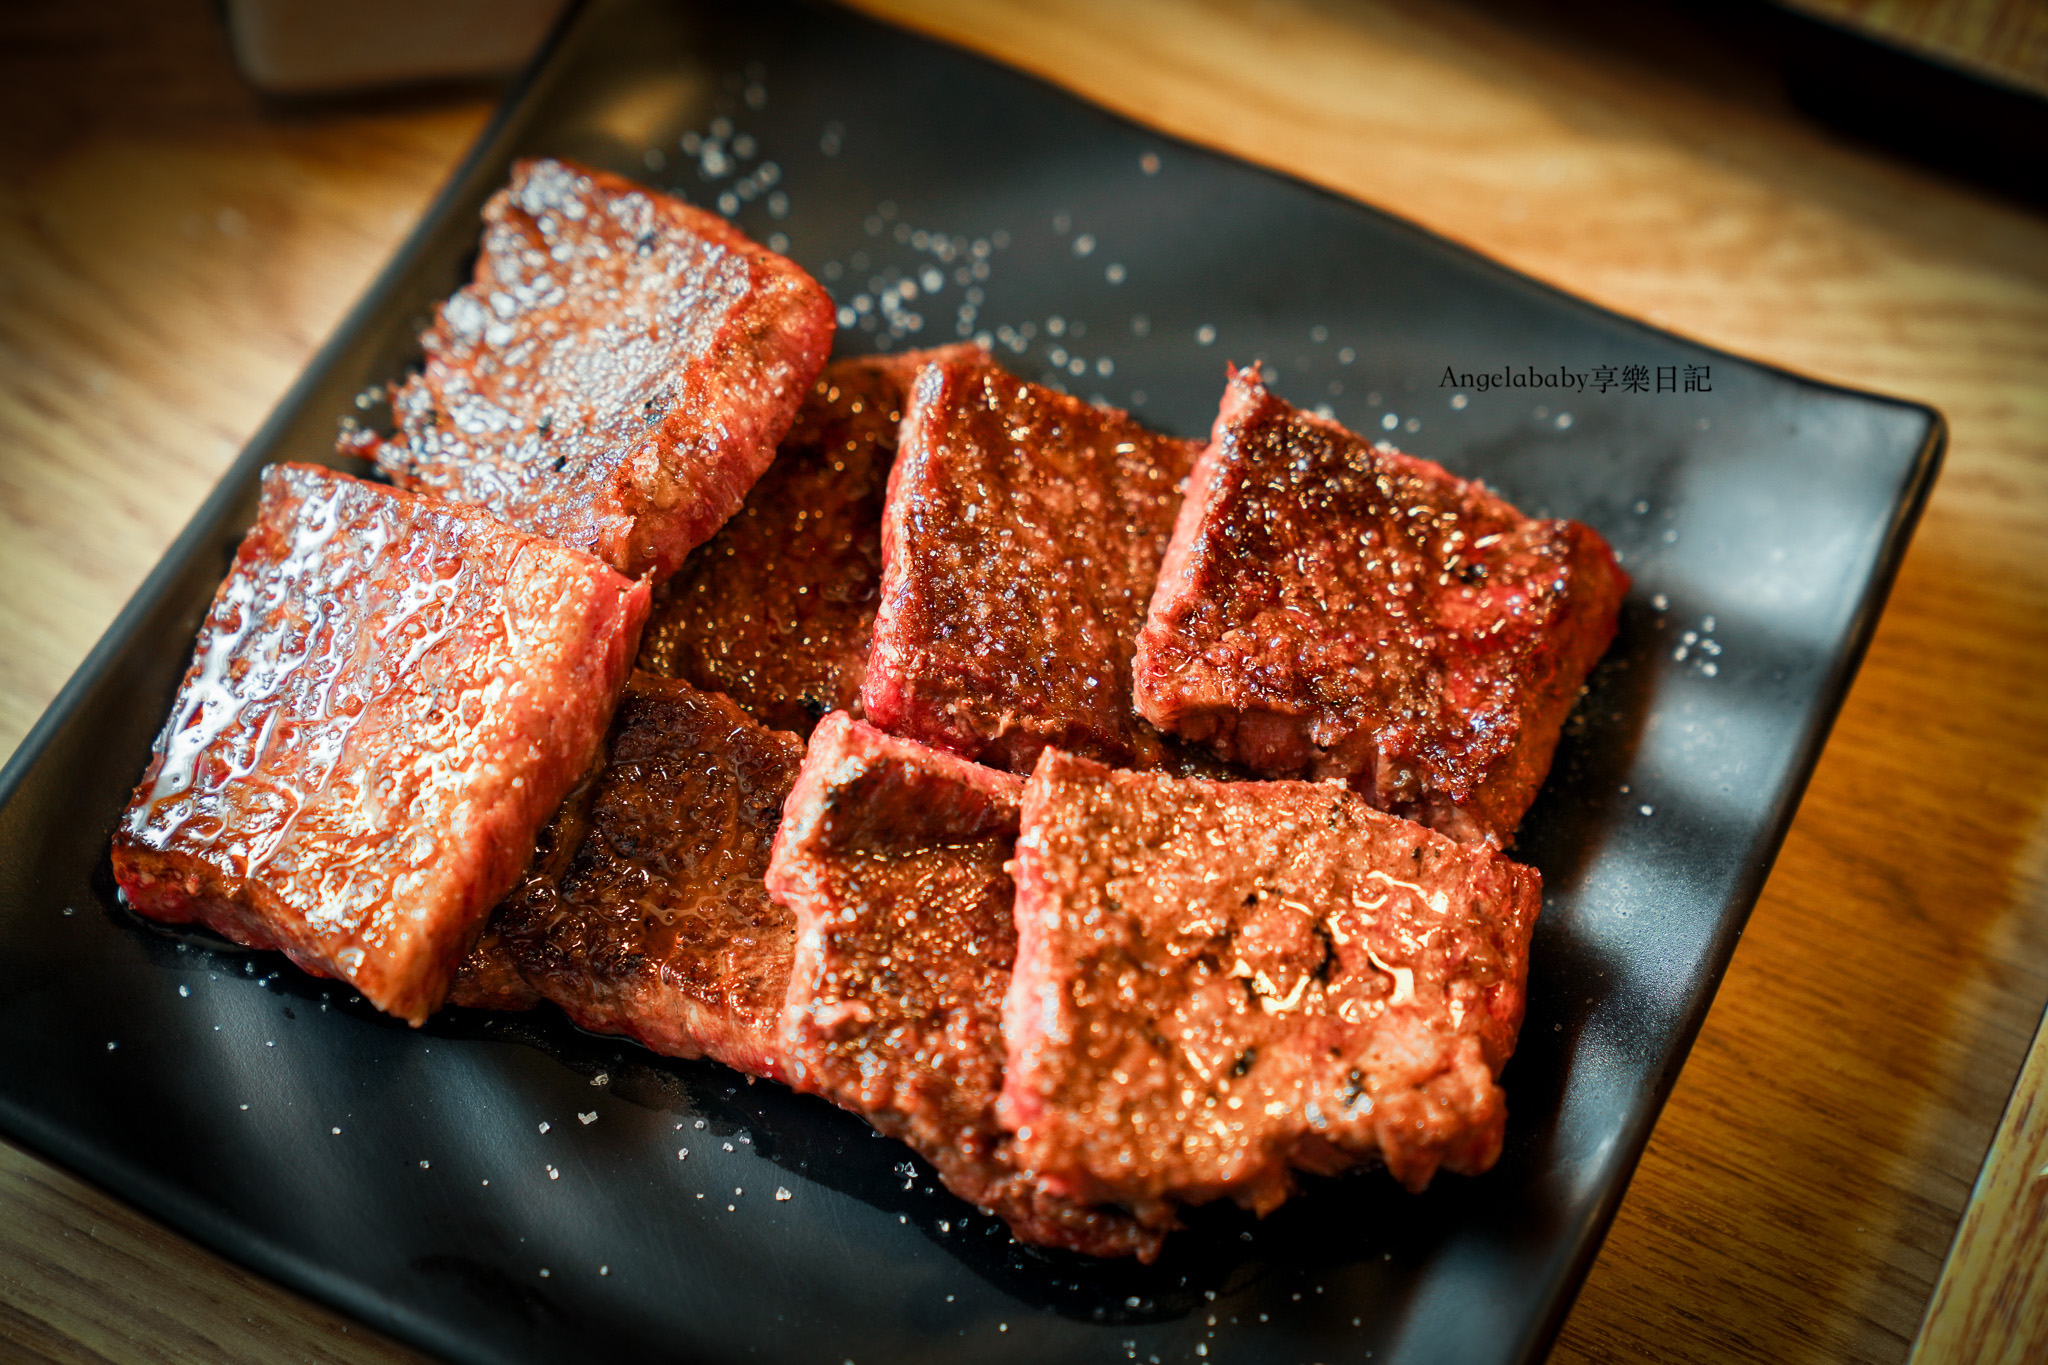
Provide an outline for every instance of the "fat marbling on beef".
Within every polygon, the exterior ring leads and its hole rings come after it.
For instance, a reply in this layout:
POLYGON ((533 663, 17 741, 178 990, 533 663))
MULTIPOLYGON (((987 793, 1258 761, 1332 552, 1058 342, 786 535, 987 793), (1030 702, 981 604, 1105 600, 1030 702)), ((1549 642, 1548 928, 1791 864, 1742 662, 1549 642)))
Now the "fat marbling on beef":
POLYGON ((979 351, 925 367, 915 381, 884 514, 881 600, 862 695, 867 718, 880 728, 1016 772, 1027 772, 1041 749, 1053 744, 1127 765, 1158 766, 1168 761, 1159 736, 1131 710, 1131 656, 1196 446, 1146 430, 1126 415, 1009 376, 979 351))
POLYGON ((761 727, 725 697, 643 673, 632 677, 610 729, 604 763, 562 807, 541 838, 534 866, 490 918, 487 936, 465 962, 456 1002, 504 1009, 530 1002, 521 987, 556 1004, 581 1028, 630 1036, 663 1055, 712 1058, 748 1073, 780 1080, 784 1072, 779 1036, 795 935, 793 914, 770 899, 763 880, 775 831, 804 752, 797 736, 761 727))
POLYGON ((1291 407, 1268 391, 1255 368, 1233 373, 1213 434, 1192 475, 1135 656, 1135 706, 1154 723, 1268 776, 1344 778, 1378 805, 1463 839, 1506 843, 1537 793, 1578 689, 1612 638, 1627 580, 1601 536, 1577 522, 1528 518, 1491 491, 1291 407))
POLYGON ((510 184, 490 199, 474 279, 441 305, 423 339, 425 366, 393 395, 398 432, 381 443, 360 434, 344 444, 377 460, 402 486, 486 509, 517 528, 574 544, 627 573, 665 576, 730 516, 766 465, 827 357, 834 329, 832 303, 820 286, 791 262, 753 243, 718 216, 618 177, 560 160, 516 162, 510 184))
POLYGON ((790 1082, 867 1117, 881 1131, 906 1141, 934 1165, 949 1190, 1005 1219, 1019 1240, 1104 1255, 1155 1256, 1161 1235, 1116 1211, 1085 1206, 1049 1192, 1018 1169, 994 1113, 1006 1052, 1000 1022, 1016 939, 1008 871, 1017 829, 1018 778, 879 731, 838 712, 817 726, 777 838, 769 875, 770 890, 798 915, 798 943, 785 1023, 790 1082))
POLYGON ((1086 1202, 1118 1201, 1144 1218, 1162 1217, 1177 1203, 1228 1197, 1263 1214, 1288 1196, 1296 1168, 1327 1175, 1376 1156, 1410 1189, 1422 1189, 1440 1167, 1468 1175, 1488 1169, 1500 1150, 1506 1108, 1495 1077, 1513 1049, 1523 1010, 1529 939, 1540 901, 1540 876, 1483 845, 1463 844, 1377 810, 1337 783, 1222 782, 1111 770, 1089 760, 1048 750, 1024 789, 1015 869, 1018 955, 1004 1014, 1009 1051, 1000 1115, 1015 1134, 1016 1160, 1055 1191, 1086 1202))
POLYGON ((771 464, 732 519, 657 592, 637 667, 725 694, 766 725, 806 734, 827 710, 856 710, 878 599, 883 501, 909 384, 921 364, 971 351, 972 347, 835 361, 822 373, 771 464))
POLYGON ((593 758, 634 654, 650 591, 579 551, 506 528, 479 510, 433 501, 310 466, 281 464, 265 471, 260 509, 200 630, 193 663, 114 839, 113 868, 127 901, 143 915, 168 922, 200 922, 247 945, 278 948, 311 972, 344 978, 381 1009, 418 1024, 440 1004, 460 956, 529 858, 537 831, 593 758))

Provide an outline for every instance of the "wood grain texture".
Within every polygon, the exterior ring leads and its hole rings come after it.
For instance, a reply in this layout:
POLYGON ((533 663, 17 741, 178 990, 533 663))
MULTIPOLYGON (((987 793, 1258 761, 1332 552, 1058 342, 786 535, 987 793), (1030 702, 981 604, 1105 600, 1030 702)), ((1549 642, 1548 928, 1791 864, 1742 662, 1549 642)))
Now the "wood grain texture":
POLYGON ((1890 46, 1928 54, 1940 62, 2043 96, 2048 96, 2048 9, 2035 0, 1964 0, 1943 4, 1928 4, 1921 0, 1780 0, 1787 5, 1849 29, 1858 30, 1890 46))
MULTIPOLYGON (((1878 153, 1836 141, 1790 111, 1749 55, 1674 21, 1534 20, 1534 6, 1143 0, 868 0, 864 6, 1041 74, 1121 112, 1382 206, 1562 288, 1705 341, 1819 376, 1934 403, 1952 423, 1949 460, 1864 667, 1707 1023, 1555 1353, 1556 1360, 1902 1361, 2048 992, 2048 391, 2048 222, 1878 153)), ((43 43, 36 120, 4 149, 0 180, 0 750, 14 744, 402 233, 485 116, 481 100, 266 112, 226 77, 200 0, 159 7, 107 3, 147 14, 96 43, 69 31, 43 43)), ((65 1312, 90 1318, 120 1281, 175 1316, 188 1296, 176 1274, 140 1258, 82 1262, 65 1312)), ((17 1277, 52 1212, 27 1181, 0 1187, 1 1276, 17 1277)), ((104 1349, 118 1361, 192 1358, 161 1342, 104 1349)), ((46 1339, 87 1341, 51 1308, 46 1339)), ((208 1292, 234 1303, 227 1269, 208 1292)))
MULTIPOLYGON (((297 110, 264 107, 236 79, 211 6, 203 0, 110 0, 90 6, 0 6, 0 337, 0 753, 8 755, 416 218, 488 115, 491 95, 476 91, 399 104, 297 110)), ((239 1269, 18 1149, 0 1143, 0 1361, 396 1365, 426 1358, 239 1269)))
POLYGON ((2040 1358, 2042 1342, 2048 1342, 2048 1019, 2037 1034, 1983 1166, 1912 1350, 1913 1365, 1945 1365, 1949 1362, 1972 1362, 1976 1365, 2025 1365, 2040 1358))
POLYGON ((323 1365, 418 1365, 424 1358, 355 1323, 321 1310, 150 1223, 102 1193, 8 1145, 0 1144, 0 1360, 62 1363, 187 1361, 247 1365, 287 1362, 323 1365))

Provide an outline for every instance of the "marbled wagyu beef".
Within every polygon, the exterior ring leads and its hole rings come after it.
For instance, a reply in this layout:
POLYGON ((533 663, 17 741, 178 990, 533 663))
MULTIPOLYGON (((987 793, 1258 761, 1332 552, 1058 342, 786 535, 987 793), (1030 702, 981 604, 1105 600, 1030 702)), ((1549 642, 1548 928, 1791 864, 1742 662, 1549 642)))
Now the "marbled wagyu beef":
POLYGON ((1169 1216, 1175 1204, 1227 1197, 1263 1214, 1286 1199, 1296 1169, 1329 1175, 1375 1157, 1412 1191, 1424 1187, 1439 1168, 1472 1175, 1491 1167, 1502 1144, 1505 1104, 1495 1078, 1513 1050, 1524 1006, 1530 934, 1540 905, 1540 876, 1484 845, 1462 844, 1374 809, 1336 783, 1210 781, 1111 770, 1091 761, 1048 750, 1024 789, 1016 863, 1018 952, 1004 1014, 1009 1053, 999 1114, 1015 1135, 1015 1158, 1053 1191, 1084 1202, 1119 1202, 1149 1221, 1169 1216))
POLYGON ((1127 415, 1023 382, 975 353, 922 369, 914 386, 884 515, 881 601, 862 696, 867 718, 880 728, 1015 772, 1028 772, 1039 751, 1051 744, 1125 765, 1159 766, 1168 761, 1159 737, 1131 708, 1131 656, 1196 446, 1145 430, 1127 415))
POLYGON ((417 1024, 439 1005, 460 957, 529 858, 537 831, 592 760, 630 667, 650 592, 582 552, 508 529, 477 509, 439 503, 307 465, 267 469, 259 512, 201 629, 192 666, 114 840, 113 868, 128 903, 151 919, 202 923, 245 944, 280 949, 309 971, 345 979, 381 1009, 417 1024))
POLYGON ((1269 392, 1254 369, 1233 373, 1210 443, 1195 468, 1136 650, 1136 709, 1153 723, 1267 776, 1343 778, 1380 807, 1464 839, 1506 844, 1538 791, 1579 688, 1612 638, 1628 581, 1602 537, 1577 522, 1528 518, 1487 489, 1293 408, 1269 392))
POLYGON ((836 361, 821 375, 771 464, 734 517, 658 590, 637 667, 727 695, 764 724, 805 735, 829 709, 857 711, 879 592, 883 501, 910 382, 923 363, 970 354, 971 346, 836 361))
POLYGON ((374 458, 401 486, 484 508, 510 525, 582 548, 626 573, 667 576, 732 514, 768 462, 829 353, 834 327, 830 298, 803 270, 746 238, 718 216, 614 176, 559 160, 519 161, 508 186, 489 200, 475 278, 442 304, 424 337, 425 367, 394 394, 395 435, 381 443, 361 435, 345 444, 374 458))
POLYGON ((604 765, 561 809, 543 834, 533 869, 490 918, 488 936, 465 963, 457 1002, 503 1008, 527 1003, 526 990, 553 1002, 581 1028, 630 1036, 665 1056, 711 1058, 752 1074, 780 1080, 784 1071, 779 1035, 795 937, 795 916, 770 899, 763 881, 775 832, 804 752, 797 736, 757 725, 727 698, 646 674, 634 674, 609 732, 604 765))
POLYGON ((955 1194, 1002 1217, 1021 1241, 1105 1255, 1155 1256, 1161 1237, 1116 1210, 1088 1207, 1048 1191, 1018 1167, 994 1113, 1006 1053, 1000 1018, 1016 941, 1008 863, 1016 835, 1018 778, 883 733, 836 712, 817 727, 776 843, 769 879, 773 893, 796 912, 800 932, 785 1024, 791 1084, 834 1100, 919 1150, 955 1194))

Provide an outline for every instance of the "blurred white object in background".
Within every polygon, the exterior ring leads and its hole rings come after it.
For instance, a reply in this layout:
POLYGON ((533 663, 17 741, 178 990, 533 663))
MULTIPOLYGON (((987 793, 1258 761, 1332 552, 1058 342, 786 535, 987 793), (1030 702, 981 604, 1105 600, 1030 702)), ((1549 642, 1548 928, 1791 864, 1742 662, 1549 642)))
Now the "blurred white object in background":
POLYGON ((536 52, 567 0, 225 0, 226 21, 238 65, 251 83, 267 92, 290 95, 323 94, 428 81, 496 76, 515 70, 536 52))

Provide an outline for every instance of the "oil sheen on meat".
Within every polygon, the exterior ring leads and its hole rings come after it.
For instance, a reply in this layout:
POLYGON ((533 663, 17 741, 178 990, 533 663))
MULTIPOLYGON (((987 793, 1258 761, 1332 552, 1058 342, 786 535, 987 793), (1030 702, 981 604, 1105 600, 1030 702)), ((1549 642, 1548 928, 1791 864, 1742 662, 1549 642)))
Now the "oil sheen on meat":
POLYGON ((260 510, 201 629, 193 662, 114 840, 113 867, 128 902, 146 917, 205 924, 247 945, 279 948, 310 972, 344 978, 381 1009, 417 1024, 439 1005, 461 954, 529 858, 537 831, 593 758, 635 650, 650 591, 580 552, 507 529, 477 509, 439 503, 309 466, 279 465, 265 471, 260 510))
POLYGON ((878 731, 837 712, 818 726, 779 835, 769 876, 771 890, 798 915, 799 937, 785 1024, 791 1084, 828 1097, 918 1150, 955 1194, 1002 1217, 1021 1241, 1103 1255, 1156 1256, 1161 1236, 1115 1210, 1087 1206, 1051 1192, 1020 1170, 994 1114, 1006 1053, 1000 1020, 1016 941, 1008 863, 1014 845, 1020 779, 878 731))
POLYGON ((1459 838, 1506 844, 1539 790, 1579 687, 1612 638, 1628 580, 1599 534, 1576 522, 1528 518, 1487 489, 1293 408, 1268 392, 1255 369, 1234 373, 1210 442, 1195 469, 1136 650, 1136 709, 1154 723, 1266 776, 1344 779, 1376 804, 1459 838))
POLYGON ((727 695, 765 725, 806 735, 828 710, 857 710, 879 593, 883 502, 909 384, 921 364, 971 351, 963 348, 838 360, 822 374, 771 464, 736 515, 658 591, 637 667, 727 695))
MULTIPOLYGON (((727 699, 672 680, 635 673, 608 734, 606 762, 551 822, 532 873, 492 916, 489 927, 518 978, 584 1029, 628 1035, 664 1056, 712 1058, 747 1073, 779 1080, 785 1075, 779 1036, 795 934, 794 916, 769 898, 764 882, 772 841, 804 751, 797 736, 759 726, 727 699)), ((495 959, 486 951, 470 958, 477 1003, 486 1003, 495 959)))
POLYGON ((1084 1201, 1118 1201, 1148 1219, 1169 1217, 1174 1206, 1226 1197, 1263 1214, 1287 1198, 1297 1169, 1329 1175, 1375 1157, 1412 1191, 1425 1187, 1439 1168, 1476 1175, 1497 1159, 1506 1115, 1497 1075, 1513 1049, 1524 1007, 1529 940, 1540 902, 1540 877, 1484 845, 1462 844, 1374 809, 1337 783, 1219 782, 1111 770, 1088 760, 1048 750, 1024 790, 1016 859, 1018 955, 1004 1014, 1009 1053, 1000 1116, 1015 1135, 1016 1159, 1053 1190, 1084 1201))
POLYGON ((880 728, 1021 774, 1049 744, 1123 764, 1156 767, 1169 761, 1158 735, 1131 708, 1131 658, 1196 445, 1148 431, 1127 415, 1023 382, 978 353, 922 369, 914 386, 884 516, 882 594, 862 696, 867 718, 880 728))
POLYGON ((563 161, 542 159, 516 162, 510 185, 489 200, 475 278, 442 304, 424 337, 425 366, 393 395, 398 433, 381 443, 360 434, 345 445, 376 460, 402 486, 481 506, 512 526, 580 547, 629 574, 664 577, 731 515, 769 460, 829 353, 834 327, 831 299, 794 264, 750 241, 718 216, 615 176, 563 161))

